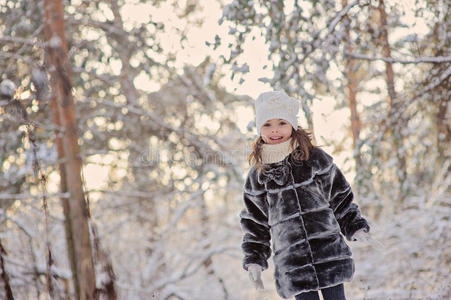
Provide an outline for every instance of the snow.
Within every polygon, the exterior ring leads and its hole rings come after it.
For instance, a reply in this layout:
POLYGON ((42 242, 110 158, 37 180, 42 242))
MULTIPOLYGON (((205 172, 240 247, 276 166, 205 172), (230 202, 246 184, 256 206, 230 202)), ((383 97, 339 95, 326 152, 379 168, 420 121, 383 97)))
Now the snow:
POLYGON ((14 96, 16 88, 16 85, 12 81, 8 79, 4 79, 0 84, 0 96, 3 97, 11 98, 14 96))
POLYGON ((235 65, 232 66, 232 70, 235 72, 245 73, 249 72, 249 67, 247 63, 242 64, 241 66, 235 65))
POLYGON ((47 78, 47 74, 43 70, 36 68, 35 67, 32 71, 31 76, 31 80, 38 90, 41 90, 45 88, 48 82, 47 78))
POLYGON ((52 48, 57 48, 61 47, 62 43, 61 39, 55 34, 54 34, 49 41, 49 46, 52 48))
POLYGON ((205 86, 209 85, 213 76, 215 71, 216 71, 217 65, 215 63, 211 63, 208 67, 208 68, 204 77, 203 84, 205 86))
POLYGON ((375 249, 365 245, 357 245, 353 251, 356 261, 356 274, 354 280, 356 289, 351 289, 355 299, 383 299, 390 296, 394 299, 444 299, 446 293, 451 292, 449 267, 444 260, 451 245, 451 224, 448 220, 451 210, 449 206, 451 199, 447 197, 442 198, 443 206, 428 207, 422 204, 424 197, 407 199, 410 204, 416 203, 419 207, 405 210, 397 215, 386 215, 382 221, 372 224, 371 232, 377 240, 381 241, 384 247, 380 249, 375 249))
MULTIPOLYGON (((314 7, 310 1, 291 1, 285 16, 275 1, 254 1, 236 0, 225 6, 220 23, 228 20, 222 33, 207 27, 214 41, 206 44, 233 57, 229 67, 219 55, 196 67, 179 55, 178 47, 160 50, 159 40, 176 41, 198 57, 205 53, 190 47, 193 35, 184 35, 201 22, 185 19, 172 31, 145 23, 124 28, 130 42, 123 45, 115 39, 119 24, 112 22, 114 14, 108 10, 105 15, 94 7, 68 3, 67 34, 71 44, 71 59, 81 148, 93 222, 97 225, 102 248, 113 262, 119 299, 280 299, 275 291, 272 260, 263 278, 266 289, 260 292, 254 290, 242 266, 241 239, 238 214, 242 206, 242 181, 247 165, 246 161, 255 128, 252 98, 229 93, 237 84, 225 84, 224 78, 232 72, 253 74, 267 88, 284 88, 302 102, 302 122, 312 115, 326 113, 311 103, 319 99, 333 111, 342 112, 334 107, 345 102, 343 68, 341 52, 355 58, 359 82, 358 102, 363 126, 360 139, 364 163, 363 172, 368 179, 356 201, 366 206, 374 243, 349 242, 356 264, 356 273, 352 282, 345 284, 348 299, 450 299, 450 229, 449 160, 437 153, 436 138, 444 145, 447 131, 439 133, 438 103, 449 98, 450 55, 445 22, 425 23, 428 35, 409 30, 394 39, 392 58, 383 58, 363 26, 350 37, 356 42, 351 54, 345 52, 341 41, 347 36, 342 20, 347 10, 351 15, 351 23, 358 21, 371 27, 374 20, 366 19, 366 11, 354 1, 341 11, 338 2, 330 0, 314 7), (395 207, 399 202, 395 181, 402 174, 390 140, 378 133, 374 125, 386 120, 387 112, 384 61, 395 64, 396 87, 405 109, 393 113, 394 118, 410 117, 404 127, 397 130, 404 137, 398 153, 407 156, 408 174, 405 185, 413 190, 396 214, 395 207), (215 150, 223 164, 206 163, 200 155, 215 150), (252 49, 245 42, 239 50, 229 40, 247 41, 253 36, 261 39, 252 49), (130 103, 123 89, 136 93, 136 102, 130 103), (321 84, 330 88, 327 97, 320 96, 321 84), (273 21, 262 3, 274 8, 273 21), (263 74, 256 67, 256 61, 267 68, 263 74), (144 87, 152 79, 151 95, 144 87), (168 52, 175 58, 166 64, 168 52), (90 32, 99 39, 86 39, 90 32), (441 56, 430 54, 443 49, 441 56), (129 62, 132 68, 123 72, 129 62), (287 28, 283 19, 291 21, 287 28)), ((40 5, 27 6, 26 14, 33 22, 23 21, 24 10, 9 0, 1 22, 5 30, 1 55, 4 69, 0 90, 2 98, 0 125, 2 163, 0 171, 1 241, 6 249, 5 264, 17 299, 34 299, 38 291, 46 297, 45 276, 34 282, 34 272, 46 272, 46 241, 50 241, 54 262, 51 269, 62 278, 55 279, 58 296, 64 295, 64 279, 71 278, 61 198, 69 198, 68 193, 59 193, 59 166, 49 105, 46 101, 37 101, 30 80, 38 93, 48 91, 46 72, 52 72, 51 65, 44 69, 44 45, 36 41, 42 37, 40 5), (32 151, 23 126, 18 127, 2 114, 17 85, 31 121, 40 126, 33 128, 37 142, 37 157, 48 180, 47 194, 50 216, 46 220, 42 209, 43 190, 33 172, 32 151), (50 232, 45 232, 45 222, 49 223, 50 232)), ((352 157, 349 132, 340 126, 350 118, 345 114, 339 119, 326 114, 330 137, 317 142, 342 152, 336 156, 352 157)), ((100 262, 96 261, 98 286, 107 279, 100 262)), ((236 76, 250 93, 258 94, 263 88, 250 86, 242 77, 236 76)), ((49 47, 61 47, 61 40, 54 34, 49 43, 49 47)), ((142 10, 137 18, 146 23, 151 15, 142 10)), ((317 123, 312 127, 323 137, 322 129, 317 123)), ((203 34, 194 42, 203 46, 203 34)))

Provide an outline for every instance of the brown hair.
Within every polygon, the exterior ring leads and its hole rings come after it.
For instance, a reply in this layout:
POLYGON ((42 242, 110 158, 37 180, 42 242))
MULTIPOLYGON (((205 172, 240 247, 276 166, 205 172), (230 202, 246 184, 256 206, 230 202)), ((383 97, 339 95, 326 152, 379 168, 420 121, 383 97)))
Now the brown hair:
MULTIPOLYGON (((290 142, 292 147, 296 141, 300 150, 299 154, 292 156, 296 160, 308 160, 310 154, 310 150, 315 147, 312 143, 312 133, 301 128, 301 126, 298 126, 297 130, 293 130, 291 135, 292 139, 290 142)), ((260 135, 252 143, 252 152, 249 154, 248 159, 250 165, 255 165, 260 172, 264 167, 261 156, 262 146, 265 143, 260 135)))

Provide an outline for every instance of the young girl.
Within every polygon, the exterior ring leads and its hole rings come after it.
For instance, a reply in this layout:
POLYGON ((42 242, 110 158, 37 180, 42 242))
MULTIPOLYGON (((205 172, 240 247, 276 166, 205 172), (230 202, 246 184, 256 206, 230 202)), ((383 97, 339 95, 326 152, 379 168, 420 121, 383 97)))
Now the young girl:
POLYGON ((352 280, 355 269, 351 251, 344 239, 343 235, 350 241, 360 240, 365 241, 369 239, 369 225, 361 215, 358 205, 353 202, 353 194, 350 186, 330 155, 323 150, 312 145, 310 135, 297 125, 298 101, 280 91, 262 93, 255 102, 258 137, 253 144, 253 150, 248 159, 252 166, 248 174, 244 187, 244 207, 240 214, 241 227, 244 233, 242 248, 244 254, 243 265, 257 289, 262 288, 261 272, 268 268, 267 260, 274 252, 275 281, 278 294, 283 298, 308 299, 320 299, 317 290, 321 290, 324 300, 336 300, 345 299, 343 282, 352 280), (272 238, 272 250, 269 244, 272 238))

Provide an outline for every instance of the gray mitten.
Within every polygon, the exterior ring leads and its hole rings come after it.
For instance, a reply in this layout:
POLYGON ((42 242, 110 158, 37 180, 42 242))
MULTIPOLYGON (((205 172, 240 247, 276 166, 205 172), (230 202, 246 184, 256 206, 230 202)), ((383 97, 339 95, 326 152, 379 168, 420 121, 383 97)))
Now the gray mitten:
POLYGON ((383 243, 373 238, 371 234, 363 229, 359 229, 361 230, 356 231, 352 237, 352 241, 355 241, 364 242, 370 245, 376 249, 378 251, 384 252, 386 248, 383 243))
POLYGON ((252 283, 257 290, 263 290, 264 288, 263 283, 261 277, 262 268, 260 265, 256 264, 249 264, 248 267, 249 277, 252 283))
POLYGON ((368 242, 371 238, 369 233, 364 230, 366 229, 358 229, 360 230, 356 231, 352 237, 352 241, 357 241, 368 242))

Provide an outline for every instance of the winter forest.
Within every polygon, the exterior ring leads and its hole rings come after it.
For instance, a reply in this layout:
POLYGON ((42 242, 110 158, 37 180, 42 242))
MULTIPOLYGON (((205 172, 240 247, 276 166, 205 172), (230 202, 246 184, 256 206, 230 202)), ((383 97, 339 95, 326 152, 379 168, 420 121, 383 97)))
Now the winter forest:
POLYGON ((451 116, 451 4, 449 0, 320 0, 0 0, 0 299, 228 299, 279 299, 273 279, 273 261, 263 274, 264 290, 255 290, 242 266, 240 212, 242 208, 244 179, 250 167, 247 159, 256 136, 254 102, 259 93, 280 88, 300 101, 299 125, 313 134, 314 143, 330 153, 351 184, 355 201, 371 226, 372 242, 349 242, 357 268, 352 282, 345 283, 347 299, 451 299, 451 116))

